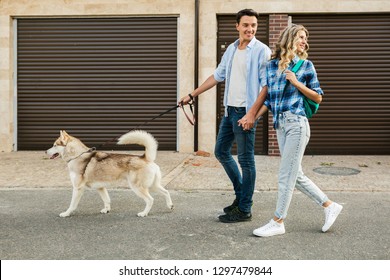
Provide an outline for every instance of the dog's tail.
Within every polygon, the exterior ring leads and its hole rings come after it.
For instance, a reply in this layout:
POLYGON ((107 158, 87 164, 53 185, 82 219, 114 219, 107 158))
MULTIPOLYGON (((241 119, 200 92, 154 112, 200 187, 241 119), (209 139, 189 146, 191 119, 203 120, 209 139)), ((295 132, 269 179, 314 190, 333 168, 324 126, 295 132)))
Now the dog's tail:
POLYGON ((157 152, 158 144, 154 137, 152 135, 145 131, 139 130, 135 130, 125 134, 120 137, 117 143, 118 145, 131 144, 137 144, 145 147, 145 154, 146 160, 151 162, 155 161, 157 152))

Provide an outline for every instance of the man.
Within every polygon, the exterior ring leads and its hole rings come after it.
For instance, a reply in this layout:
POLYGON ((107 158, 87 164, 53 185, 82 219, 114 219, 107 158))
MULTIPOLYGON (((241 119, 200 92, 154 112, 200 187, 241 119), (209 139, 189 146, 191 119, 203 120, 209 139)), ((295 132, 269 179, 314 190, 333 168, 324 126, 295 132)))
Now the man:
POLYGON ((271 52, 267 46, 255 38, 258 25, 258 13, 251 9, 245 9, 238 12, 236 18, 236 28, 239 33, 239 38, 227 48, 220 63, 214 73, 201 85, 190 94, 180 100, 178 104, 187 104, 195 97, 215 86, 220 82, 225 81, 224 103, 225 113, 220 125, 215 148, 215 155, 224 168, 234 187, 236 197, 233 204, 224 208, 225 215, 218 216, 221 222, 228 223, 247 221, 251 220, 251 214, 252 200, 255 184, 256 173, 254 157, 255 127, 256 123, 255 116, 258 110, 263 103, 267 94, 266 83, 266 64, 269 59, 271 52), (231 150, 234 140, 237 144, 238 160, 241 168, 241 172, 231 154, 231 150), (253 128, 246 130, 237 123, 241 119, 241 124, 246 124, 253 128))

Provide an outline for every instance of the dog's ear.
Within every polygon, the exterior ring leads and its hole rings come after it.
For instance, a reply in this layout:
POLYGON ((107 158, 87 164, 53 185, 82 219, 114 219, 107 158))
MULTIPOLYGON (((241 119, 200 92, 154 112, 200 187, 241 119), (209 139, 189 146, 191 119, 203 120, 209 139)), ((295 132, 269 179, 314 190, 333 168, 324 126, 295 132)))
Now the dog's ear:
POLYGON ((65 142, 65 140, 69 138, 69 136, 65 130, 61 130, 60 133, 60 139, 65 142))

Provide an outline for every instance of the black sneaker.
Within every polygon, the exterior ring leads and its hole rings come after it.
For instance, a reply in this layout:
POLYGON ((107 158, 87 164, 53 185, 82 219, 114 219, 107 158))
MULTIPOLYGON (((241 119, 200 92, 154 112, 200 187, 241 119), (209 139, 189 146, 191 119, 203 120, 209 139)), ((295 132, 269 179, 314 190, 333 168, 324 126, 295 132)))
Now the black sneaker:
POLYGON ((238 201, 236 198, 231 205, 226 207, 223 209, 224 213, 230 213, 234 208, 238 207, 238 201))
MULTIPOLYGON (((223 209, 224 213, 228 214, 229 213, 235 208, 238 208, 238 204, 239 204, 237 199, 235 199, 232 204, 233 205, 228 206, 223 209)), ((253 200, 251 204, 253 207, 254 202, 253 204, 253 200)))
POLYGON ((235 207, 230 213, 223 215, 219 216, 219 220, 224 223, 234 223, 239 222, 250 221, 252 217, 252 216, 250 212, 243 212, 237 207, 235 207))

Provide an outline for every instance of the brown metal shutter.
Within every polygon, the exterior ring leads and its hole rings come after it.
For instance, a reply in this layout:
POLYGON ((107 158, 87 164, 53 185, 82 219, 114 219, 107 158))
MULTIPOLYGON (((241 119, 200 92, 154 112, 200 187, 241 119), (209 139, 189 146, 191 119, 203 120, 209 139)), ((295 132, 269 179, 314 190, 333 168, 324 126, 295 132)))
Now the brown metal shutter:
POLYGON ((390 14, 371 15, 363 14, 360 15, 293 15, 293 23, 302 24, 307 27, 310 34, 309 39, 310 50, 309 59, 313 61, 317 71, 321 85, 325 93, 319 112, 310 120, 312 132, 311 140, 307 149, 308 154, 390 155, 390 14))
MULTIPOLYGON (((145 18, 130 18, 18 19, 17 30, 17 104, 18 108, 17 131, 18 150, 41 150, 49 147, 62 129, 79 138, 89 146, 99 145, 138 126, 175 105, 177 101, 177 17, 145 18)), ((159 150, 176 150, 176 109, 168 114, 140 128, 152 133, 159 142, 159 150)))
MULTIPOLYGON (((223 54, 228 46, 236 40, 238 39, 238 33, 235 27, 236 23, 236 15, 222 15, 217 17, 218 23, 218 30, 217 51, 218 63, 221 61, 223 54)), ((264 155, 268 153, 268 120, 267 116, 265 116, 257 125, 256 131, 255 154, 260 155, 264 155)), ((258 29, 255 37, 262 42, 268 45, 268 16, 260 16, 258 22, 258 29)), ((217 87, 217 113, 218 111, 217 120, 217 132, 219 129, 219 125, 224 114, 223 100, 224 96, 225 84, 220 82, 217 87)), ((236 154, 236 145, 234 145, 232 152, 236 154)))

